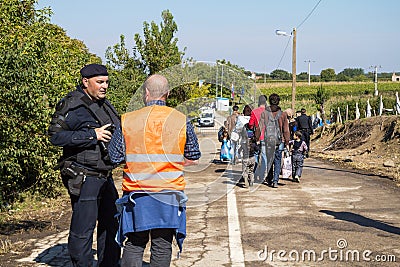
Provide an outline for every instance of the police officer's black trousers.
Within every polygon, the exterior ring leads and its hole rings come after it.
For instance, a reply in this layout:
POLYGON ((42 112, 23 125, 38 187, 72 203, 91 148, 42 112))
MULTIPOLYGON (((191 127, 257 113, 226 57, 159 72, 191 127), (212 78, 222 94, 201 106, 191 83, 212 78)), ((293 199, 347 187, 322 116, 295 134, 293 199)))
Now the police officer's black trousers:
POLYGON ((310 136, 309 129, 302 129, 301 132, 302 132, 302 136, 301 140, 304 141, 305 141, 306 144, 309 152, 310 148, 310 136))
POLYGON ((71 195, 71 201, 73 210, 68 241, 68 248, 72 262, 75 267, 83 267, 92 266, 93 260, 92 246, 94 230, 97 222, 97 255, 98 261, 97 266, 111 267, 118 266, 118 262, 120 257, 120 248, 116 242, 115 238, 118 227, 118 223, 114 216, 117 212, 114 200, 118 199, 118 194, 111 176, 107 179, 95 177, 87 177, 82 186, 80 196, 71 195))

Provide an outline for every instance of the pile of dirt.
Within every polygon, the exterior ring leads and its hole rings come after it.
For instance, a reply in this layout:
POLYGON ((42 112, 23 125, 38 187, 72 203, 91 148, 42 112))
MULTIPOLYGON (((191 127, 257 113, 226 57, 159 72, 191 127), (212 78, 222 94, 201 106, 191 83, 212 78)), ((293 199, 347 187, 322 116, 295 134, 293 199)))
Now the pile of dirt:
POLYGON ((339 164, 344 167, 367 172, 391 179, 400 185, 400 116, 380 116, 351 121, 341 124, 334 124, 316 129, 311 141, 311 149, 312 157, 330 161, 331 163, 339 164))

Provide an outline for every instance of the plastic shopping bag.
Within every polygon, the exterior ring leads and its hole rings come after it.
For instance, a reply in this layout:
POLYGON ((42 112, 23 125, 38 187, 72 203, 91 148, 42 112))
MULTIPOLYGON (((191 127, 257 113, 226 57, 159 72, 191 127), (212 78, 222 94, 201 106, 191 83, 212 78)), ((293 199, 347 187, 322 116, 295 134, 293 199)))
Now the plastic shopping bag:
POLYGON ((282 178, 290 178, 292 175, 292 163, 291 156, 285 156, 283 159, 282 174, 282 178))

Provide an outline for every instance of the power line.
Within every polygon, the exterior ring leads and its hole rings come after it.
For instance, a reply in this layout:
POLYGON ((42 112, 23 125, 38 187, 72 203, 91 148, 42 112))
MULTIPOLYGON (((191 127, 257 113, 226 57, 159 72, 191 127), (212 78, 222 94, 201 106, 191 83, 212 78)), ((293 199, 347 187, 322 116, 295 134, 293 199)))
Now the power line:
POLYGON ((297 27, 297 29, 300 28, 311 15, 320 3, 322 0, 319 0, 312 10, 311 11, 307 16, 297 27))
MULTIPOLYGON (((322 0, 319 0, 308 15, 306 17, 297 27, 297 29, 301 27, 305 22, 312 14, 318 6, 322 0)), ((284 50, 283 54, 281 58, 277 67, 277 69, 278 69, 285 55, 287 48, 292 37, 292 35, 291 35, 284 50)))
POLYGON ((281 63, 284 57, 288 46, 292 37, 291 35, 289 39, 288 37, 288 41, 287 44, 285 48, 282 56, 276 69, 279 69, 281 63))

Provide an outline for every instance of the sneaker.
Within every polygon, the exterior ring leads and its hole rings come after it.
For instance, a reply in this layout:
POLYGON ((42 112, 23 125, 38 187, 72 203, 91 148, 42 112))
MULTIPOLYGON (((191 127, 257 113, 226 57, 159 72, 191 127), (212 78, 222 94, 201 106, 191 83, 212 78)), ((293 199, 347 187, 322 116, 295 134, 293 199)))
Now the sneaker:
POLYGON ((294 181, 299 182, 300 182, 300 180, 299 176, 296 175, 294 178, 294 181))
POLYGON ((275 181, 272 185, 273 188, 278 188, 278 183, 276 182, 275 181))

